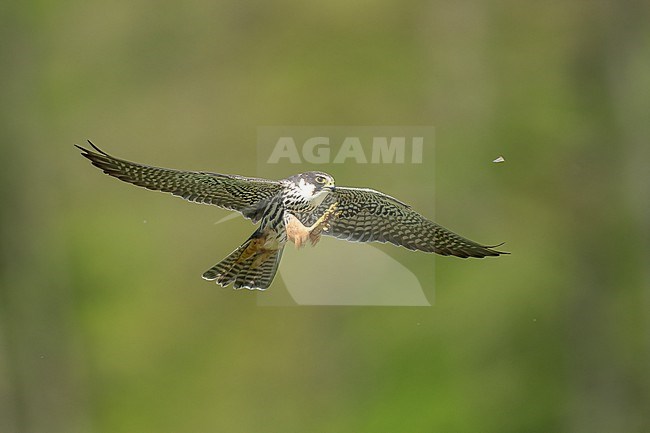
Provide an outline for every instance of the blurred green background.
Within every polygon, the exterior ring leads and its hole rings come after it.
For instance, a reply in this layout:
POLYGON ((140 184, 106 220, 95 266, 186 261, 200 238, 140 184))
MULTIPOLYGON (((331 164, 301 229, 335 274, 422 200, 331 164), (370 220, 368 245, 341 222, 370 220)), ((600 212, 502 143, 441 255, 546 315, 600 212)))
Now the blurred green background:
MULTIPOLYGON (((646 2, 474 2, 332 1, 314 4, 297 1, 194 1, 167 3, 145 0, 105 2, 72 0, 57 2, 5 2, 0 6, 1 112, 0 413, 0 432, 41 432, 650 432, 650 239, 649 222, 650 4, 646 2), (261 125, 431 125, 436 126, 435 175, 401 180, 369 176, 366 184, 404 199, 429 216, 434 202, 422 189, 435 184, 436 220, 480 242, 505 242, 511 257, 485 260, 438 259, 432 273, 432 256, 381 247, 420 277, 433 308, 313 307, 259 307, 254 293, 220 289, 199 276, 249 235, 254 227, 242 219, 214 226, 227 212, 125 185, 94 170, 72 145, 88 138, 117 156, 161 166, 255 175, 257 127, 261 125), (502 165, 490 162, 501 154, 507 159, 502 165)), ((357 165, 343 165, 332 173, 346 184, 359 184, 364 178, 357 165)))

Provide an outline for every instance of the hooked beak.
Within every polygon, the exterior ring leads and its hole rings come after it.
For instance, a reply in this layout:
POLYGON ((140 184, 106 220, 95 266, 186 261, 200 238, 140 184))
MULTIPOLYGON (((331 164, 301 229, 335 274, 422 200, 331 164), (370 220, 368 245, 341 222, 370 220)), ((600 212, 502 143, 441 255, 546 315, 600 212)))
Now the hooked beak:
POLYGON ((333 192, 336 190, 336 187, 333 185, 331 185, 325 188, 329 189, 332 193, 333 192))

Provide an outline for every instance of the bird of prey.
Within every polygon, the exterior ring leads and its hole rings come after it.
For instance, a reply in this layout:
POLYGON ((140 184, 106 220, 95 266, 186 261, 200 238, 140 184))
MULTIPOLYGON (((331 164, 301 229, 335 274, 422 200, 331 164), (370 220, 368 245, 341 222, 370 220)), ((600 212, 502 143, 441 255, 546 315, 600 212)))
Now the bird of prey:
POLYGON ((470 257, 480 258, 508 253, 495 250, 495 246, 482 245, 458 235, 419 214, 408 205, 388 195, 371 189, 335 186, 333 177, 326 173, 314 171, 297 174, 280 181, 198 171, 187 171, 155 167, 115 158, 88 141, 94 151, 76 145, 85 157, 106 174, 135 185, 172 194, 194 202, 208 204, 239 212, 254 223, 260 223, 256 231, 240 246, 224 259, 206 271, 202 277, 225 287, 232 283, 235 289, 266 290, 275 277, 286 242, 293 242, 298 248, 308 242, 315 246, 322 234, 353 242, 387 242, 413 250, 465 258, 470 257))

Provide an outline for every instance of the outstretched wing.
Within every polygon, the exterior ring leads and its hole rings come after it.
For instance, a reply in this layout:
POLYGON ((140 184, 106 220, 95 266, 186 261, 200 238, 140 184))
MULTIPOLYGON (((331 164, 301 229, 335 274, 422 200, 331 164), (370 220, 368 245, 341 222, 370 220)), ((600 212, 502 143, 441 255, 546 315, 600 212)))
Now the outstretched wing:
POLYGON ((411 207, 392 197, 377 191, 369 189, 337 187, 311 215, 301 215, 309 226, 321 215, 328 210, 333 203, 337 203, 335 215, 330 221, 330 227, 323 234, 350 241, 361 242, 388 242, 409 249, 467 258, 474 257, 496 256, 507 253, 494 250, 492 246, 485 246, 462 237, 427 219, 415 211, 411 207))
POLYGON ((82 151, 82 155, 91 161, 93 165, 99 168, 105 173, 126 182, 153 190, 167 192, 193 202, 209 204, 240 212, 246 217, 256 222, 260 217, 269 200, 280 192, 282 188, 279 182, 264 179, 204 172, 186 171, 154 167, 127 161, 113 157, 101 150, 88 140, 88 142, 96 152, 77 146, 82 151))

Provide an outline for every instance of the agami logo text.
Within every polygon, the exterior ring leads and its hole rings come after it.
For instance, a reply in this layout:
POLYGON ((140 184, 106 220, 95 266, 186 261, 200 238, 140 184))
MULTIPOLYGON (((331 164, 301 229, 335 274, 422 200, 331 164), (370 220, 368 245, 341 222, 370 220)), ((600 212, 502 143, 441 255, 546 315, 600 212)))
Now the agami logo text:
POLYGON ((340 164, 344 163, 373 164, 422 164, 424 136, 377 136, 366 138, 351 136, 335 141, 325 136, 318 136, 310 137, 304 140, 298 140, 290 136, 281 136, 277 140, 267 161, 268 164, 286 163, 299 164, 304 162, 314 164, 325 164, 329 163, 340 164))

